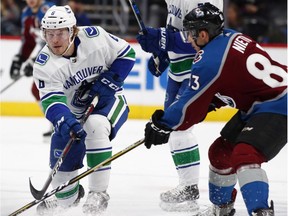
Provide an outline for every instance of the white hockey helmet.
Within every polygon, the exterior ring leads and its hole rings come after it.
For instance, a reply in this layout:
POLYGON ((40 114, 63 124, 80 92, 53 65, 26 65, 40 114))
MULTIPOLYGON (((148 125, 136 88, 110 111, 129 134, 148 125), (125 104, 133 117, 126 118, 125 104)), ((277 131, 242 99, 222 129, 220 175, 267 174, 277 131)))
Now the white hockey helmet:
POLYGON ((75 38, 74 31, 74 26, 76 26, 76 19, 74 14, 69 5, 61 6, 55 6, 55 5, 50 8, 47 11, 41 21, 41 25, 42 37, 47 43, 45 36, 45 30, 50 29, 57 29, 68 28, 69 34, 69 44, 65 51, 60 55, 65 55, 65 54, 71 46, 75 38))
POLYGON ((74 14, 69 5, 61 6, 55 6, 55 5, 50 8, 47 11, 42 19, 41 24, 41 28, 44 29, 54 29, 69 28, 69 30, 73 28, 72 27, 76 25, 76 19, 74 14))

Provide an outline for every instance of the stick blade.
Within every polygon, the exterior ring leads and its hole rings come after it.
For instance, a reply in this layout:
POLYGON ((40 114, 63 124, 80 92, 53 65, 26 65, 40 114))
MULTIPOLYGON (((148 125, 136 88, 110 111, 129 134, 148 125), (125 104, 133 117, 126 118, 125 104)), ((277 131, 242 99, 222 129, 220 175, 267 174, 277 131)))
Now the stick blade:
POLYGON ((29 181, 30 191, 32 195, 36 200, 40 200, 43 196, 45 193, 47 189, 48 188, 43 188, 43 189, 39 191, 40 190, 35 189, 33 185, 32 186, 31 178, 29 178, 29 181))

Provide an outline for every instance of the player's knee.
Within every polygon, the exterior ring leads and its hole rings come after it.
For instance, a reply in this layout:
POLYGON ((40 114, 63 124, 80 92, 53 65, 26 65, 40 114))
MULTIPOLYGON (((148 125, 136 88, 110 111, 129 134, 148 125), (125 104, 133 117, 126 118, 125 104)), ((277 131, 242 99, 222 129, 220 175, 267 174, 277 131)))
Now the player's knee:
POLYGON ((244 143, 239 143, 234 147, 231 158, 231 162, 233 167, 236 172, 240 167, 252 164, 256 164, 260 165, 262 163, 266 161, 265 157, 255 148, 251 145, 244 143))
POLYGON ((224 170, 229 169, 232 167, 231 160, 231 155, 233 147, 230 143, 226 141, 221 137, 218 137, 210 147, 208 152, 208 156, 210 161, 211 166, 219 170, 224 170))
POLYGON ((198 144, 196 138, 191 129, 187 129, 189 130, 181 131, 173 131, 170 135, 169 140, 169 144, 173 146, 173 149, 182 149, 182 148, 194 146, 198 144))
POLYGON ((111 146, 109 137, 111 130, 111 125, 107 118, 104 116, 97 114, 93 115, 91 115, 87 120, 84 126, 84 130, 85 130, 87 134, 85 142, 86 146, 87 149, 102 148, 106 148, 111 146))
POLYGON ((87 135, 86 140, 93 139, 99 139, 109 137, 111 130, 111 125, 109 121, 105 116, 97 114, 92 114, 94 115, 90 115, 86 122, 84 126, 84 130, 86 131, 87 135))

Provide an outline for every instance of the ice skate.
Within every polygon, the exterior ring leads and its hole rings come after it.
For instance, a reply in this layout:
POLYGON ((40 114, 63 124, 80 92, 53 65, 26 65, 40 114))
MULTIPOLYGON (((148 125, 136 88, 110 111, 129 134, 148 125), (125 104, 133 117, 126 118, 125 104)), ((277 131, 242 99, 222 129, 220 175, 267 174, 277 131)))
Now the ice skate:
POLYGON ((232 201, 226 204, 220 206, 214 205, 213 205, 204 211, 198 214, 198 216, 231 216, 235 215, 236 211, 234 208, 234 204, 236 199, 237 191, 235 188, 232 193, 232 201))
MULTIPOLYGON (((43 215, 47 216, 49 215, 53 215, 57 213, 60 213, 65 210, 65 207, 59 206, 58 201, 56 197, 53 197, 53 198, 46 200, 45 200, 38 205, 36 210, 38 215, 43 215)), ((74 201, 73 205, 69 206, 70 207, 76 206, 79 204, 80 200, 80 199, 84 197, 85 193, 84 189, 82 185, 79 185, 79 190, 77 199, 74 201)))
POLYGON ((88 215, 99 215, 106 210, 107 206, 108 206, 108 202, 110 198, 106 191, 102 192, 98 192, 90 191, 87 197, 87 199, 82 208, 83 212, 88 215))
POLYGON ((268 209, 259 209, 255 212, 252 213, 253 216, 272 216, 276 215, 274 213, 274 204, 272 200, 271 202, 271 207, 268 209))
POLYGON ((197 185, 193 185, 189 186, 178 185, 177 187, 170 190, 161 194, 160 193, 160 197, 161 203, 160 201, 160 206, 164 211, 175 212, 198 212, 199 208, 199 206, 197 202, 197 200, 199 197, 199 190, 197 185))

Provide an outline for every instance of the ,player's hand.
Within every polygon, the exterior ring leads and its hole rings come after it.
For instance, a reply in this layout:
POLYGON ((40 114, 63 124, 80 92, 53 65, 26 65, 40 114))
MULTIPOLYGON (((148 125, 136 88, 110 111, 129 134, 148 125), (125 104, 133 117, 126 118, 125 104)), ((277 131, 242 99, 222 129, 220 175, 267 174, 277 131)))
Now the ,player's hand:
POLYGON ((24 75, 27 77, 31 77, 33 74, 33 66, 35 59, 29 59, 23 63, 25 64, 23 71, 24 71, 24 75))
POLYGON ((152 75, 158 77, 166 70, 170 63, 170 61, 167 52, 161 51, 157 53, 157 56, 159 60, 157 63, 154 59, 154 56, 151 56, 148 62, 148 68, 152 75))
POLYGON ((153 53, 157 53, 161 51, 167 51, 169 43, 169 39, 173 33, 172 31, 165 28, 155 28, 147 27, 144 32, 146 34, 140 33, 136 37, 137 40, 141 46, 142 49, 147 52, 153 53))
POLYGON ((92 84, 91 89, 88 96, 92 100, 97 95, 99 98, 97 105, 98 108, 105 106, 112 97, 113 99, 116 92, 116 91, 120 90, 124 82, 120 80, 118 75, 111 71, 107 71, 105 72, 100 74, 95 82, 92 84))
POLYGON ((58 114, 55 118, 55 120, 53 124, 55 128, 55 132, 58 133, 60 133, 63 138, 69 138, 74 135, 76 139, 80 140, 84 140, 87 134, 81 125, 76 119, 73 115, 72 113, 67 113, 63 114, 58 114))
POLYGON ((12 61, 12 63, 10 69, 10 75, 11 79, 16 80, 20 77, 20 72, 21 66, 23 62, 23 61, 22 57, 18 54, 16 55, 15 55, 12 61))
POLYGON ((146 124, 145 131, 145 135, 144 139, 145 145, 148 149, 150 149, 152 144, 155 145, 160 145, 168 142, 169 137, 172 130, 161 124, 160 125, 159 121, 165 112, 162 110, 156 110, 152 116, 150 121, 146 124))

